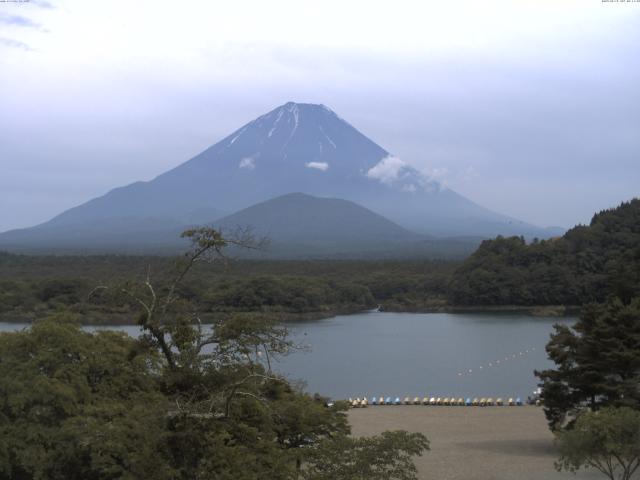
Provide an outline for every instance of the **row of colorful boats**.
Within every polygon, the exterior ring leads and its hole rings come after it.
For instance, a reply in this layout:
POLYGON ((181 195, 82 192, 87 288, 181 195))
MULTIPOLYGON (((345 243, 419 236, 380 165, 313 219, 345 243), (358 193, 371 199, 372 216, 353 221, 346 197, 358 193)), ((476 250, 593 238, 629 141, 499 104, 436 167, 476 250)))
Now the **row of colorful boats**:
POLYGON ((349 398, 348 402, 353 408, 365 407, 372 405, 423 405, 446 406, 519 406, 523 405, 521 398, 508 398, 506 401, 501 398, 494 399, 490 397, 488 398, 478 398, 432 397, 414 398, 406 397, 402 399, 399 397, 394 398, 390 397, 372 397, 369 401, 366 397, 358 398, 353 399, 349 398))

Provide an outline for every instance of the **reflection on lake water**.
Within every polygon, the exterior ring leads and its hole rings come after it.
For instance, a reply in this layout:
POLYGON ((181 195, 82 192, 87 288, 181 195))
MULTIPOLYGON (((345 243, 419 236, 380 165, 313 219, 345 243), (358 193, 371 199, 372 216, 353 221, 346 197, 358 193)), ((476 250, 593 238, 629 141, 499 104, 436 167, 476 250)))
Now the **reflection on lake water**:
MULTIPOLYGON (((295 352, 279 360, 275 368, 293 380, 302 379, 307 383, 307 390, 336 398, 345 398, 351 396, 421 396, 462 397, 473 396, 526 398, 537 386, 537 380, 533 374, 533 369, 543 369, 551 365, 544 350, 554 323, 573 323, 576 319, 566 318, 535 317, 519 314, 474 313, 456 314, 432 313, 428 314, 369 312, 316 321, 287 324, 293 340, 308 347, 307 351, 295 352)), ((118 326, 114 327, 86 327, 90 330, 110 328, 126 331, 129 335, 139 335, 139 326, 118 326)), ((0 323, 0 332, 25 328, 25 324, 0 323)))

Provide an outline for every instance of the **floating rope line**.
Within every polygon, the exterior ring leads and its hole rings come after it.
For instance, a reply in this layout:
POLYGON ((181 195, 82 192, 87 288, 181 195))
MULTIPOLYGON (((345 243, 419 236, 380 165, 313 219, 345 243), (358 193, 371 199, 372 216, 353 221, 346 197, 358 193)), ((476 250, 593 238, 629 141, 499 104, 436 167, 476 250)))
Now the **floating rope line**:
MULTIPOLYGON (((483 371, 489 368, 495 368, 502 365, 511 360, 520 358, 525 356, 536 351, 536 347, 532 347, 522 351, 516 352, 499 359, 482 364, 475 371, 483 371)), ((459 371, 457 374, 458 377, 463 377, 471 375, 475 372, 473 368, 469 368, 459 371)))

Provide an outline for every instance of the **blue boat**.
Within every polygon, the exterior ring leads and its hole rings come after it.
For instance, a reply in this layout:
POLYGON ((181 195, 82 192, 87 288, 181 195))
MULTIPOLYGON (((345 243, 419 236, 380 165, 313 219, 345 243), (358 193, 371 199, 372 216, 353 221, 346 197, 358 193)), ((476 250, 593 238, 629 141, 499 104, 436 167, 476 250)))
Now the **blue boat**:
POLYGON ((464 404, 466 406, 470 406, 472 405, 472 401, 471 398, 466 398, 464 404))
POLYGON ((401 404, 401 400, 400 397, 396 397, 395 401, 394 402, 395 405, 399 405, 401 404))
POLYGON ((377 399, 376 397, 372 397, 371 400, 371 405, 377 405, 377 399))
POLYGON ((392 400, 391 397, 387 397, 385 400, 385 404, 387 405, 391 405, 392 404, 392 400))

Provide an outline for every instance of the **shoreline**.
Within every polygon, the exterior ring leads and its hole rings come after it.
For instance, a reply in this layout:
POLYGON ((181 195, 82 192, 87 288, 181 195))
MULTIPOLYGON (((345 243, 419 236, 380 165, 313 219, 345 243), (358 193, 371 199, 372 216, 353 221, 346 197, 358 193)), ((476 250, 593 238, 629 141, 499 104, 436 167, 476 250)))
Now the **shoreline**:
POLYGON ((533 305, 529 306, 515 305, 484 305, 472 306, 450 305, 406 307, 402 307, 398 305, 394 305, 395 308, 386 308, 382 304, 380 311, 395 313, 506 313, 524 313, 533 316, 541 316, 556 317, 575 316, 579 315, 582 307, 578 305, 533 305))
MULTIPOLYGON (((371 309, 349 308, 297 313, 293 312, 260 311, 216 312, 210 312, 204 315, 263 314, 280 318, 283 323, 288 323, 323 320, 337 316, 345 316, 376 311, 387 313, 413 313, 418 314, 441 313, 489 313, 500 314, 519 313, 536 317, 563 317, 580 315, 581 306, 549 305, 527 306, 510 305, 500 306, 455 306, 447 305, 428 307, 417 307, 389 308, 381 304, 378 309, 371 309)), ((137 314, 126 315, 119 313, 97 315, 89 313, 69 312, 82 318, 89 317, 87 321, 81 321, 80 325, 91 326, 122 326, 135 324, 132 320, 137 314)), ((51 311, 50 315, 44 315, 34 318, 28 315, 0 315, 0 322, 18 324, 29 324, 57 313, 51 311)), ((203 324, 212 324, 209 320, 203 324)))

